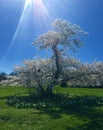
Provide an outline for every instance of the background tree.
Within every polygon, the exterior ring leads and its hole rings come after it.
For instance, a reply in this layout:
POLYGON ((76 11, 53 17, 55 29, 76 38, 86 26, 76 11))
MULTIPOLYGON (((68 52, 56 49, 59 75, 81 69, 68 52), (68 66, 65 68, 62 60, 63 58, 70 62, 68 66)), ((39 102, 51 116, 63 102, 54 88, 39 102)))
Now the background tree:
POLYGON ((8 75, 4 72, 1 72, 0 75, 0 83, 2 80, 6 80, 8 78, 6 76, 8 75))

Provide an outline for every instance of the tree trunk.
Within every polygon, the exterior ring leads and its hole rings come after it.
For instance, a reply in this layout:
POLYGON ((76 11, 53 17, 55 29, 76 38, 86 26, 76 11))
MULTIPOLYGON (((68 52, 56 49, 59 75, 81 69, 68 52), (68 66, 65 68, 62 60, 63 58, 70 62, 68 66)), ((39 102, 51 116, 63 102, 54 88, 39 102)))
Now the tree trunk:
POLYGON ((53 46, 52 48, 54 53, 55 59, 56 71, 54 77, 54 83, 58 82, 57 81, 60 76, 61 70, 59 60, 60 54, 59 56, 57 46, 53 46))
POLYGON ((52 85, 48 87, 47 88, 45 93, 47 97, 48 95, 50 98, 53 94, 53 85, 52 85))
POLYGON ((45 92, 42 86, 39 86, 37 90, 38 94, 40 94, 40 96, 43 96, 45 92))
POLYGON ((67 82, 64 80, 63 79, 60 86, 63 87, 68 87, 67 82))

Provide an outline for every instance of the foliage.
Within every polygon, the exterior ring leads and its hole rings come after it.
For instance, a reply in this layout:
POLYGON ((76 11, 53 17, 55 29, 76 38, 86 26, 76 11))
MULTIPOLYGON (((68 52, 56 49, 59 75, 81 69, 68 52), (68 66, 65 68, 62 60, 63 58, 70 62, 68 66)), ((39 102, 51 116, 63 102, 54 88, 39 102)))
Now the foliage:
POLYGON ((16 72, 12 71, 14 72, 10 72, 9 75, 12 76, 16 76, 17 75, 16 72))
POLYGON ((55 53, 55 49, 57 49, 57 53, 59 53, 59 55, 62 54, 63 50, 64 52, 67 47, 68 47, 69 50, 76 51, 76 49, 80 47, 83 44, 81 38, 80 40, 80 36, 87 34, 87 32, 84 32, 79 26, 75 24, 71 24, 71 23, 65 20, 60 19, 56 19, 51 25, 52 29, 53 30, 49 31, 46 33, 40 36, 37 39, 34 43, 34 45, 36 45, 39 49, 43 49, 48 48, 52 49, 53 53, 55 53))
POLYGON ((95 62, 91 64, 84 64, 76 71, 76 75, 77 75, 76 77, 74 73, 74 77, 70 79, 71 78, 67 78, 69 79, 69 86, 80 87, 103 87, 103 79, 102 81, 103 77, 103 63, 101 62, 95 62))
POLYGON ((38 92, 40 92, 40 95, 44 90, 43 86, 44 88, 44 86, 48 86, 52 83, 52 79, 54 70, 53 70, 54 68, 51 60, 47 59, 36 59, 34 60, 29 60, 24 62, 24 66, 20 67, 21 66, 16 66, 16 70, 19 74, 19 77, 22 83, 26 86, 30 88, 34 88, 33 87, 37 89, 38 92))
POLYGON ((77 107, 86 106, 92 106, 99 105, 97 106, 101 105, 99 106, 103 105, 103 99, 102 97, 90 96, 86 95, 88 96, 84 96, 80 97, 80 96, 69 97, 67 93, 67 95, 56 95, 49 99, 49 97, 47 100, 47 97, 42 99, 44 99, 44 101, 38 102, 38 99, 37 98, 29 97, 21 97, 14 95, 16 96, 13 96, 7 97, 6 102, 9 106, 13 106, 17 108, 35 108, 39 109, 42 108, 46 108, 50 107, 50 108, 54 107, 52 108, 61 107, 61 108, 64 107, 62 108, 69 107, 74 107, 79 106, 77 107))
POLYGON ((8 79, 6 78, 7 74, 5 72, 1 72, 0 75, 0 81, 8 79))
MULTIPOLYGON (((63 68, 64 69, 65 69, 63 65, 64 63, 66 66, 65 61, 67 64, 66 60, 69 60, 64 57, 67 56, 67 54, 64 56, 65 52, 69 50, 73 51, 74 53, 82 44, 81 36, 87 34, 86 32, 82 31, 82 30, 78 25, 72 24, 69 22, 65 20, 57 19, 51 24, 51 25, 53 29, 44 34, 40 36, 37 39, 34 43, 34 45, 35 45, 40 49, 51 49, 52 53, 51 58, 53 61, 55 65, 54 72, 55 70, 54 75, 54 77, 52 79, 53 82, 51 83, 53 84, 52 87, 56 84, 58 83, 59 78, 61 78, 63 68)), ((68 64, 67 65, 68 67, 68 64)))
MULTIPOLYGON (((102 81, 103 75, 103 67, 102 62, 95 62, 91 64, 83 64, 79 61, 73 58, 66 58, 61 62, 62 66, 62 70, 61 71, 62 73, 58 79, 55 80, 60 84, 61 83, 63 83, 63 81, 68 82, 69 87, 70 86, 79 87, 103 87, 103 79, 102 81)), ((54 63, 52 60, 48 59, 36 59, 34 60, 27 60, 24 62, 24 66, 18 66, 17 65, 16 70, 19 74, 19 78, 22 83, 26 86, 30 88, 36 88, 36 89, 40 94, 46 91, 46 89, 52 85, 54 85, 56 84, 53 84, 53 80, 55 77, 56 68, 54 63)))

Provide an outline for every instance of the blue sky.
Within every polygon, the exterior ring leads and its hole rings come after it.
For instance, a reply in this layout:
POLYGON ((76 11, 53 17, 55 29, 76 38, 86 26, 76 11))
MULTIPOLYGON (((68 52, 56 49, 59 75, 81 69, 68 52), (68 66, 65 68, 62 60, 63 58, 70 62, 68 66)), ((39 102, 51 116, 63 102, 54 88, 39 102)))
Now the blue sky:
POLYGON ((49 31, 50 24, 54 19, 59 18, 65 19, 71 22, 71 23, 75 23, 81 26, 82 29, 90 33, 89 34, 89 35, 84 38, 84 43, 85 43, 83 47, 79 49, 78 53, 73 56, 79 59, 83 62, 88 62, 90 63, 95 60, 99 61, 103 61, 103 1, 101 0, 0 0, 0 71, 4 71, 8 73, 12 71, 14 66, 18 64, 19 65, 21 64, 23 60, 27 59, 31 59, 37 55, 44 56, 47 54, 44 51, 40 52, 32 45, 32 43, 36 37, 43 33, 47 32, 48 29, 49 31))

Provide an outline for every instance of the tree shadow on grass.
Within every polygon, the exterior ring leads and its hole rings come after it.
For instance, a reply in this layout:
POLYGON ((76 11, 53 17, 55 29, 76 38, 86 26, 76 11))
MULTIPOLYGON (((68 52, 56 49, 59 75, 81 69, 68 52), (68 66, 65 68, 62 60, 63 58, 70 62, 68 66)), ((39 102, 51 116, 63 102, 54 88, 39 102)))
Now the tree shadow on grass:
MULTIPOLYGON (((81 120, 82 119, 86 119, 87 118, 89 120, 86 124, 78 126, 74 127, 76 126, 72 126, 72 129, 71 127, 67 127, 67 130, 72 130, 70 129, 75 130, 103 130, 103 111, 99 109, 98 111, 95 107, 91 106, 83 106, 85 107, 81 106, 83 107, 77 107, 77 110, 76 108, 72 108, 72 112, 71 113, 76 115, 76 117, 77 117, 81 120)), ((66 113, 70 114, 69 111, 66 113)))
POLYGON ((75 117, 79 117, 77 118, 81 120, 84 119, 89 119, 88 123, 84 125, 78 126, 73 126, 71 127, 69 126, 65 129, 70 130, 102 130, 103 128, 103 109, 99 109, 102 108, 103 108, 103 97, 89 96, 77 96, 71 97, 68 95, 54 95, 51 97, 36 97, 26 96, 22 96, 14 95, 16 96, 11 96, 4 98, 6 99, 6 103, 10 106, 12 106, 20 109, 25 108, 34 108, 39 110, 39 112, 35 113, 30 113, 33 114, 46 114, 50 115, 51 118, 56 119, 62 118, 62 114, 71 115, 75 115, 75 117), (97 108, 98 106, 98 110, 97 108))

